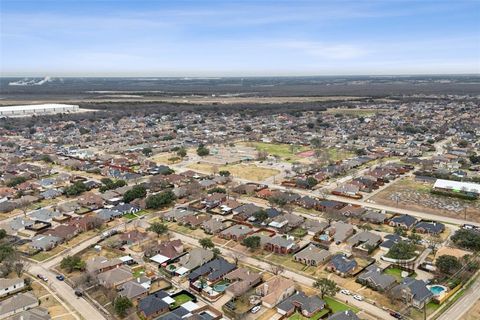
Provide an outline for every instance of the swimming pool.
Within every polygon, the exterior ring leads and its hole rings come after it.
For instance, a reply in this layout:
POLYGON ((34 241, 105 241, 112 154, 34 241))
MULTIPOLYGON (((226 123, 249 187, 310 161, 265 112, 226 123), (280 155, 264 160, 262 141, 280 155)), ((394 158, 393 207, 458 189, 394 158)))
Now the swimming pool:
POLYGON ((213 290, 217 292, 221 292, 220 293, 225 291, 228 286, 228 284, 216 284, 218 285, 214 285, 213 290))
POLYGON ((430 285, 432 286, 428 286, 428 288, 434 295, 435 296, 439 296, 443 294, 443 293, 447 291, 447 288, 445 286, 439 285, 430 285))
POLYGON ((319 239, 323 241, 328 241, 329 237, 328 235, 324 234, 323 234, 319 236, 319 239))

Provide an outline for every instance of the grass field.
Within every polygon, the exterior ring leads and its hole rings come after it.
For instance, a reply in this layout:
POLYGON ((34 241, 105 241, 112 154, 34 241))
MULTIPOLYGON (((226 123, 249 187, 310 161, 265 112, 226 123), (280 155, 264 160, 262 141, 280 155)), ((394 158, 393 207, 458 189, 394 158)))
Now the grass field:
POLYGON ((173 307, 171 308, 175 308, 178 307, 187 302, 192 300, 191 297, 185 294, 181 294, 179 295, 174 297, 175 302, 173 307))
POLYGON ((240 164, 221 166, 216 166, 208 163, 200 162, 201 163, 189 164, 188 168, 202 172, 208 173, 212 173, 217 170, 227 170, 234 176, 241 179, 246 179, 260 182, 277 174, 281 172, 275 169, 259 167, 252 164, 244 165, 246 164, 240 164))
POLYGON ((355 312, 355 313, 359 312, 359 309, 352 306, 347 305, 331 297, 326 296, 322 299, 325 301, 332 311, 332 313, 334 313, 342 311, 351 310, 355 312))
POLYGON ((252 142, 247 144, 247 145, 255 148, 259 151, 263 151, 268 153, 270 155, 275 156, 281 158, 285 160, 295 160, 301 158, 295 154, 302 152, 310 150, 310 148, 305 146, 298 145, 282 144, 278 144, 259 142, 252 142))
POLYGON ((298 311, 288 318, 290 320, 305 320, 309 319, 312 320, 316 320, 321 318, 326 315, 329 311, 328 309, 323 309, 315 314, 311 317, 309 318, 305 317, 300 313, 298 311))

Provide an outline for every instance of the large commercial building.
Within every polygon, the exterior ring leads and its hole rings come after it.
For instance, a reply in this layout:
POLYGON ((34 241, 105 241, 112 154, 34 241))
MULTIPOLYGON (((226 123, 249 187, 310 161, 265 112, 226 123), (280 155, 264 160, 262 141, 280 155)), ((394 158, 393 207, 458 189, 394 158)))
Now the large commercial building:
POLYGON ((476 195, 476 196, 480 195, 480 184, 467 182, 463 182, 448 180, 437 179, 433 187, 436 190, 461 193, 470 194, 476 195))
POLYGON ((8 106, 0 106, 0 117, 22 116, 47 114, 62 113, 74 112, 79 110, 79 105, 55 104, 40 104, 38 105, 30 105, 8 106))

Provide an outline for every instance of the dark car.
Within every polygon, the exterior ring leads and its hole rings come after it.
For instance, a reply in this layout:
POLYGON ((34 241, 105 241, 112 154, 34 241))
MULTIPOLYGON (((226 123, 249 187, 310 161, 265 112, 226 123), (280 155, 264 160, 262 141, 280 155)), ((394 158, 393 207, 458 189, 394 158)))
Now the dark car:
POLYGON ((403 318, 401 314, 397 312, 392 311, 391 313, 390 311, 390 315, 395 318, 397 319, 401 319, 403 318))
POLYGON ((65 279, 63 275, 57 275, 56 278, 57 279, 60 281, 64 281, 64 279, 65 279))
POLYGON ((83 292, 79 290, 75 290, 75 295, 78 297, 82 297, 83 296, 83 292))

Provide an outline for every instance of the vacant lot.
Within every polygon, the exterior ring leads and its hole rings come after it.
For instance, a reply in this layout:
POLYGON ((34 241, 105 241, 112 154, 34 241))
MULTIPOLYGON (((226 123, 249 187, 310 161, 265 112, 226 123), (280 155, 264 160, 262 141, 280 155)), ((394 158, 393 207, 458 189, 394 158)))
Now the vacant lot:
POLYGON ((386 109, 377 109, 357 108, 331 108, 326 111, 327 113, 338 114, 354 116, 372 116, 376 114, 377 113, 384 113, 390 111, 386 109))
POLYGON ((199 171, 199 172, 210 173, 221 170, 226 170, 230 171, 232 175, 238 178, 243 179, 247 179, 252 181, 256 181, 260 182, 281 172, 279 170, 261 167, 251 164, 241 164, 221 166, 217 166, 207 163, 202 162, 189 165, 188 168, 199 171))
POLYGON ((416 210, 438 215, 464 219, 466 213, 466 219, 478 222, 480 222, 480 200, 473 201, 432 194, 430 192, 432 184, 420 183, 411 178, 397 181, 371 198, 370 199, 380 204, 412 210, 416 210))

